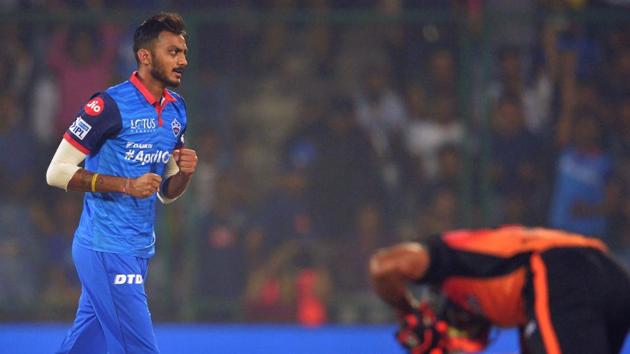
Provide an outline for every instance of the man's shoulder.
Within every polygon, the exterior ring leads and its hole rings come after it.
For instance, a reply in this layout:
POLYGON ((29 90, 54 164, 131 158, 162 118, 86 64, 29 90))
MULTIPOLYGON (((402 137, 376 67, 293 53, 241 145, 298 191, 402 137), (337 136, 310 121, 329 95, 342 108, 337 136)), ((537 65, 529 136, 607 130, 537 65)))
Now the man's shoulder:
POLYGON ((127 80, 122 82, 115 85, 111 86, 104 91, 105 92, 115 99, 119 99, 123 97, 134 90, 133 86, 129 80, 127 80))
POLYGON ((134 85, 128 80, 110 87, 103 92, 110 96, 112 100, 124 116, 128 113, 144 107, 145 99, 138 92, 134 85))
POLYGON ((181 95, 174 91, 167 89, 168 94, 171 95, 174 100, 174 103, 183 106, 185 109, 186 105, 184 98, 181 95))

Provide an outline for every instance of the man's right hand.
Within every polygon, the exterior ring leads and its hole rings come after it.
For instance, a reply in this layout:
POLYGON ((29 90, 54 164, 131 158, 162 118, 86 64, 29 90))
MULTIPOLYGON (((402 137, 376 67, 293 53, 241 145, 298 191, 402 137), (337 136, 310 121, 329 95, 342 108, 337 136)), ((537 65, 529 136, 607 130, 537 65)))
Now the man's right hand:
POLYGON ((161 183, 162 177, 154 173, 147 173, 135 179, 129 178, 127 183, 126 190, 126 194, 138 198, 146 198, 158 192, 161 183))

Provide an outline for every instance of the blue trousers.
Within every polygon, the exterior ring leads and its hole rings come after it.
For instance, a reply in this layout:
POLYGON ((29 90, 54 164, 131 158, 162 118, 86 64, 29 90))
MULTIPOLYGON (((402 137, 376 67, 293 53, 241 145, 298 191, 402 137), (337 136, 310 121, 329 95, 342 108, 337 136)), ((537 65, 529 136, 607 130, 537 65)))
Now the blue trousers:
POLYGON ((149 259, 127 255, 94 251, 80 246, 74 242, 72 250, 73 259, 82 286, 82 290, 74 323, 61 344, 58 354, 102 353, 114 354, 159 353, 156 342, 144 287, 144 280, 147 275, 149 259))

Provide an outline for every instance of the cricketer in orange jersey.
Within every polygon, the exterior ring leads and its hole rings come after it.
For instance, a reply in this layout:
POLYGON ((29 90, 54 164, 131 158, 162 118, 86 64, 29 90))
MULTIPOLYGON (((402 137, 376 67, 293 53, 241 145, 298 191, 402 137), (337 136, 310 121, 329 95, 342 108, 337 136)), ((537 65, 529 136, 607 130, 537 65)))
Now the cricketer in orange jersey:
MULTIPOLYGON (((522 353, 618 353, 630 328, 630 277, 625 269, 612 259, 603 243, 595 239, 551 229, 506 226, 495 229, 461 230, 446 232, 423 243, 401 243, 377 252, 370 260, 370 273, 373 286, 378 295, 397 310, 404 327, 408 314, 418 314, 417 302, 407 287, 412 282, 437 286, 441 294, 463 312, 485 319, 490 324, 501 327, 519 327, 522 353)), ((441 333, 448 337, 447 332, 434 330, 430 345, 423 344, 423 332, 411 341, 400 341, 413 353, 429 353, 433 350, 449 349, 453 341, 435 339, 441 333), (422 347, 424 351, 413 350, 422 347)), ((480 338, 476 343, 488 343, 480 338)))

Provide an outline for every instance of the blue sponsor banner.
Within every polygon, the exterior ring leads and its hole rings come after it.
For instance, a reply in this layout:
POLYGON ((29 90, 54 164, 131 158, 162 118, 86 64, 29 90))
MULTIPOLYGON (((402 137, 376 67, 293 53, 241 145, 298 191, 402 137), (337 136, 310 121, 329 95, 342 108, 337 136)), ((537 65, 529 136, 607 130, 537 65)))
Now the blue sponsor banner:
MULTIPOLYGON (((158 343, 163 354, 206 354, 211 353, 236 354, 240 353, 257 354, 404 354, 393 338, 394 326, 327 326, 310 328, 288 325, 223 325, 201 324, 158 324, 155 326, 158 343)), ((54 353, 71 324, 55 324, 21 323, 19 324, 0 324, 0 352, 7 354, 31 354, 54 353)), ((493 343, 483 353, 501 354, 518 353, 516 331, 512 330, 495 331, 493 343)), ((627 340, 622 354, 630 354, 630 344, 627 340)))

